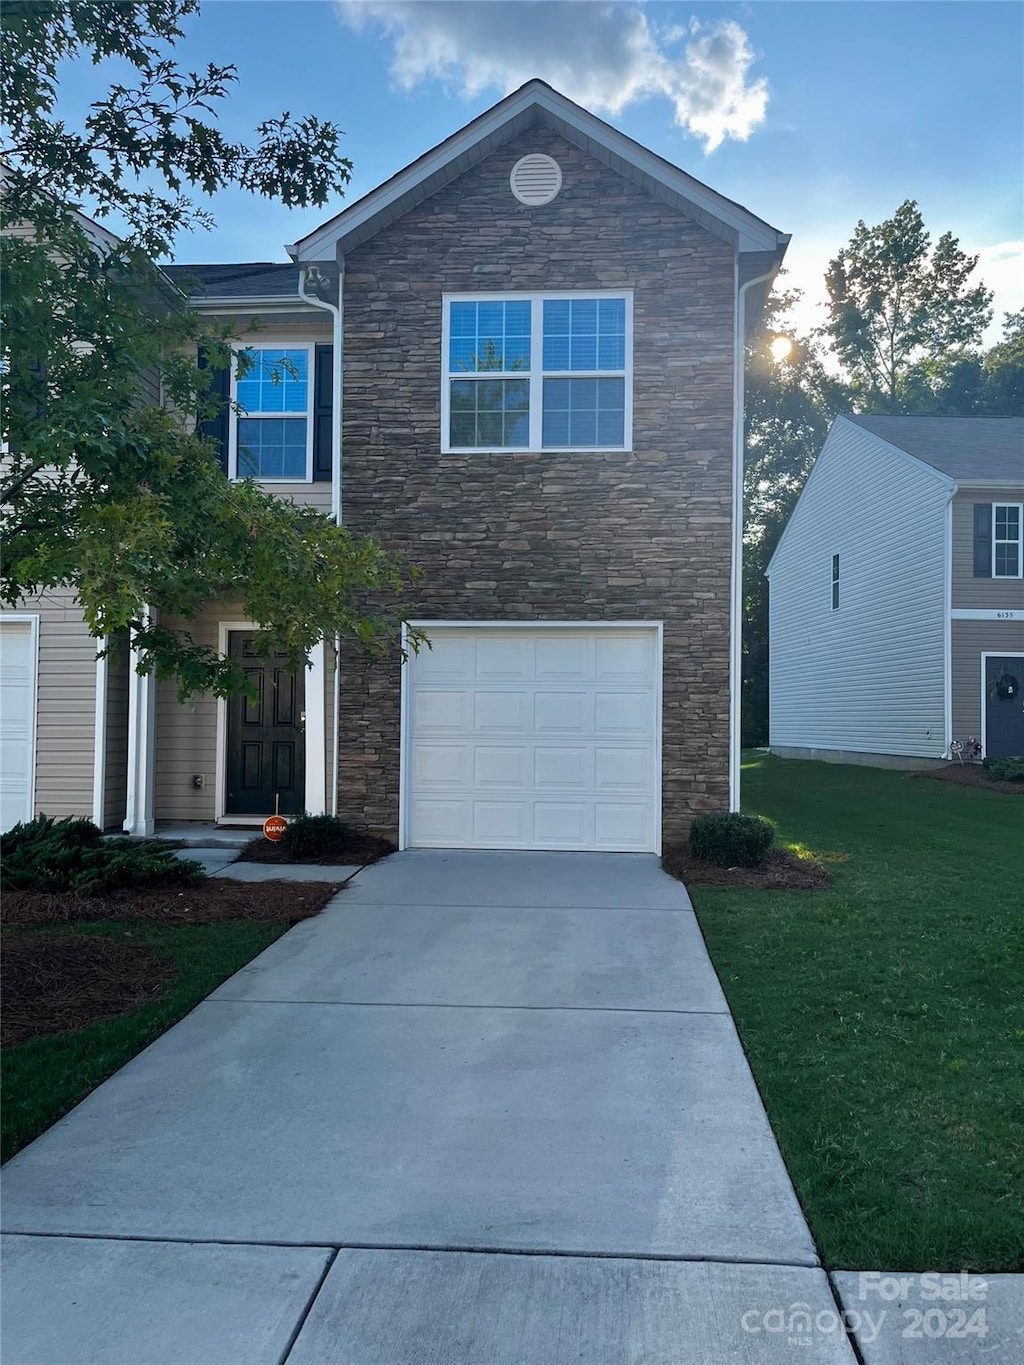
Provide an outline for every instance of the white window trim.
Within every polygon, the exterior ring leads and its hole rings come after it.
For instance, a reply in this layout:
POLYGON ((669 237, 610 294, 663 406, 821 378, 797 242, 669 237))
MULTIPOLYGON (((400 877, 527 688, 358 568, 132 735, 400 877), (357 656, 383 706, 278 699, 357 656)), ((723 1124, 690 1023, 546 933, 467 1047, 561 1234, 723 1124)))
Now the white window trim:
POLYGON ((1008 502, 1001 502, 992 504, 992 545, 991 572, 993 578, 1010 579, 1024 577, 1024 504, 1008 502), (997 513, 1001 509, 1015 509, 1018 513, 1018 538, 1014 541, 1002 539, 997 540, 996 529, 997 513), (1018 570, 1016 574, 996 573, 996 550, 997 544, 1006 545, 1016 545, 1017 551, 1018 570))
MULTIPOLYGON (((307 354, 307 408, 305 412, 285 412, 269 414, 250 414, 246 412, 243 416, 286 418, 306 418, 306 472, 304 478, 285 478, 261 477, 256 481, 262 484, 313 483, 314 396, 315 382, 315 343, 262 335, 240 339, 233 349, 235 353, 249 349, 282 350, 304 350, 307 354)), ((237 408, 237 362, 231 364, 228 454, 228 478, 234 480, 239 478, 237 469, 238 435, 237 430, 239 415, 237 408)))
POLYGON ((515 291, 442 294, 441 385, 441 453, 459 455, 534 453, 557 454, 573 453, 592 454, 628 452, 632 450, 633 400, 633 290, 609 289, 594 291, 559 290, 553 291, 515 291), (624 439, 620 446, 542 446, 543 400, 543 304, 544 300, 598 301, 622 298, 625 304, 625 368, 613 371, 550 371, 546 377, 598 379, 605 378, 624 378, 624 439), (531 306, 531 366, 529 372, 517 371, 488 372, 486 377, 494 379, 528 379, 530 444, 517 446, 453 447, 450 441, 450 385, 452 379, 474 376, 450 371, 450 306, 452 302, 529 302, 531 306), (534 357, 540 358, 541 366, 534 366, 534 357))

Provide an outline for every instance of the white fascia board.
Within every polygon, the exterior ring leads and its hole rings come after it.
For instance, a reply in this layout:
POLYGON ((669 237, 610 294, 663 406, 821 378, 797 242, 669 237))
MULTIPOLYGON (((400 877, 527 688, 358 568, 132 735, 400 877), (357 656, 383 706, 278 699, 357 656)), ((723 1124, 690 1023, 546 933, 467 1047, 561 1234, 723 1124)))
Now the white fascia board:
POLYGON ((854 422, 841 413, 834 419, 820 451, 814 462, 799 496, 765 571, 765 576, 770 578, 773 566, 785 543, 804 492, 810 484, 828 450, 830 442, 840 423, 853 427, 861 435, 885 447, 904 461, 912 464, 932 477, 952 496, 957 490, 957 482, 931 465, 854 422))
POLYGON ((286 249, 295 261, 324 259, 343 239, 458 159, 472 153, 476 147, 534 106, 638 169, 723 225, 739 251, 781 251, 787 236, 645 148, 541 82, 530 82, 332 219, 286 249))
POLYGON ((258 296, 241 297, 237 296, 197 296, 189 300, 190 306, 196 311, 240 311, 245 312, 282 310, 308 312, 315 316, 319 310, 305 303, 297 293, 292 295, 258 296))

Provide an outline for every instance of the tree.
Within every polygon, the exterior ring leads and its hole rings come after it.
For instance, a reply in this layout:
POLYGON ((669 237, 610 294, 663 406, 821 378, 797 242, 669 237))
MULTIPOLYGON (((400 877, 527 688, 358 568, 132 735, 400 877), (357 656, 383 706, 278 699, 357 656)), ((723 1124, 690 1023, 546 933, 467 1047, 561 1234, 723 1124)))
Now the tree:
POLYGON ((223 696, 243 685, 239 668, 166 624, 169 616, 192 618, 218 598, 236 599, 259 628, 259 649, 283 652, 298 666, 316 642, 339 635, 380 650, 396 636, 398 599, 410 573, 403 562, 323 516, 266 493, 253 483, 226 481, 207 442, 187 428, 180 413, 211 415, 210 370, 231 363, 228 337, 193 313, 151 261, 170 250, 181 231, 209 227, 210 213, 188 195, 237 186, 292 206, 321 205, 348 182, 351 164, 340 152, 340 130, 328 121, 284 115, 261 122, 251 143, 232 142, 216 127, 216 108, 235 83, 234 67, 209 65, 202 73, 183 72, 171 57, 185 19, 198 13, 198 0, 63 0, 11 3, 3 13, 2 163, 2 300, 5 343, 3 505, 0 598, 5 604, 65 584, 73 589, 94 637, 126 632, 144 670, 176 679, 182 696, 210 689, 223 696), (58 68, 63 61, 122 59, 135 74, 91 106, 80 128, 72 128, 58 113, 58 68), (144 402, 145 380, 160 372, 165 405, 144 402), (117 237, 97 227, 83 213, 118 224, 117 237), (200 370, 195 356, 201 341, 211 365, 200 370))
POLYGON ((817 338, 798 335, 786 325, 786 317, 800 297, 799 291, 781 289, 769 298, 760 326, 747 343, 745 391, 744 548, 744 602, 742 724, 744 745, 766 744, 768 735, 768 587, 765 570, 836 412, 847 406, 844 384, 826 370, 817 338), (789 351, 777 359, 772 344, 781 335, 789 341, 789 351))
POLYGON ((983 360, 986 410, 992 415, 1024 416, 1024 310, 1004 315, 1003 340, 988 351, 983 360))
POLYGON ((830 319, 823 330, 850 379, 860 407, 893 414, 905 410, 922 367, 976 348, 991 316, 992 293, 981 284, 969 283, 978 259, 965 254, 951 233, 944 233, 933 248, 917 202, 908 200, 887 220, 870 228, 860 219, 850 242, 829 265, 826 277, 830 319))

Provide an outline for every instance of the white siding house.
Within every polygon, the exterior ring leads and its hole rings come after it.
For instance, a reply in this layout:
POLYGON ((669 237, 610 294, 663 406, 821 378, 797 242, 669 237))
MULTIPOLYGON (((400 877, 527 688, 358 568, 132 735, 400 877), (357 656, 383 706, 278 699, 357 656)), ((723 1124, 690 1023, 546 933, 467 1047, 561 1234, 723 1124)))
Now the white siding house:
POLYGON ((940 759, 948 747, 947 672, 949 607, 948 510, 957 483, 949 476, 841 416, 834 423, 767 571, 770 583, 770 742, 772 750, 789 756, 847 758, 892 755, 928 760, 940 759))

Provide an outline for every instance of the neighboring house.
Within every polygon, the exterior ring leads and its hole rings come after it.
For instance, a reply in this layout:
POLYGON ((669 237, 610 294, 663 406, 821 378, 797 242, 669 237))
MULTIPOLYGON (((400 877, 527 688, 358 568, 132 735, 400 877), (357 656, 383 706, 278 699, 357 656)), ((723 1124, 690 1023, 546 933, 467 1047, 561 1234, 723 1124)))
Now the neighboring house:
POLYGON ((767 570, 770 583, 770 746, 784 756, 922 767, 951 754, 952 743, 977 741, 986 755, 1024 755, 1024 419, 841 415, 834 422, 767 570))
MULTIPOLYGON (((777 272, 789 238, 535 80, 288 249, 294 263, 166 267, 202 311, 230 322, 257 365, 230 389, 246 414, 228 412, 211 430, 229 478, 248 474, 407 555, 424 570, 407 615, 433 642, 415 658, 368 662, 349 647, 315 649, 303 678, 251 660, 262 701, 177 703, 173 686, 132 678, 126 827, 147 833, 157 821, 257 822, 273 810, 338 811, 408 845, 656 851, 702 811, 737 806, 739 785, 739 649, 743 343, 777 272)), ((190 625, 194 638, 245 656, 249 624, 227 603, 190 625)))

